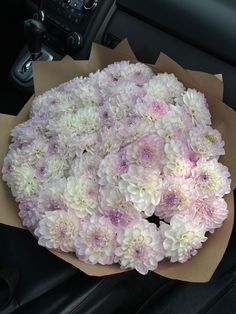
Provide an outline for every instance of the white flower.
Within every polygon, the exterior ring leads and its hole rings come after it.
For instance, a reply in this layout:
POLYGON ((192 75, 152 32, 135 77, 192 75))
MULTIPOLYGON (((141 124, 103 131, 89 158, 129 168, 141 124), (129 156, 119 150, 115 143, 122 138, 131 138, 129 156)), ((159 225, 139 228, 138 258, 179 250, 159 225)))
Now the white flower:
POLYGON ((198 193, 203 197, 212 196, 216 196, 221 197, 226 194, 230 193, 230 185, 231 181, 229 178, 230 174, 227 167, 218 162, 216 159, 206 161, 202 159, 198 161, 197 166, 193 169, 192 173, 195 184, 195 188, 198 193))
POLYGON ((162 234, 163 240, 163 246, 165 250, 165 256, 170 258, 170 262, 176 262, 178 261, 182 263, 186 262, 190 257, 197 254, 197 249, 202 248, 202 242, 204 242, 208 239, 205 235, 206 230, 203 225, 198 222, 200 221, 194 220, 192 216, 177 214, 170 219, 170 225, 165 223, 161 222, 160 226, 160 230, 162 234))
POLYGON ((121 179, 119 183, 119 189, 126 199, 126 201, 131 201, 136 209, 141 212, 144 212, 145 215, 149 217, 154 213, 156 205, 158 205, 160 200, 161 192, 162 180, 158 172, 154 170, 149 168, 145 168, 141 166, 131 165, 129 168, 127 173, 121 175, 121 179))
POLYGON ((40 213, 44 213, 47 211, 63 210, 67 210, 67 207, 65 203, 64 195, 64 191, 66 184, 67 183, 65 178, 61 178, 59 179, 55 179, 48 183, 44 185, 40 192, 39 192, 37 208, 40 213))
POLYGON ((204 94, 195 90, 196 89, 188 89, 187 91, 183 93, 182 97, 182 101, 183 105, 186 110, 191 116, 193 121, 196 123, 208 125, 212 124, 211 123, 211 118, 207 103, 204 94))
POLYGON ((112 264, 114 260, 115 249, 117 244, 116 241, 116 229, 107 218, 93 215, 88 220, 84 220, 78 237, 75 244, 76 250, 76 254, 80 260, 90 263, 94 264, 99 263, 103 265, 112 264))
POLYGON ((13 170, 12 177, 12 181, 11 188, 12 192, 15 197, 17 201, 23 198, 32 196, 37 194, 40 188, 39 182, 36 177, 34 169, 26 163, 23 163, 23 164, 13 170))
POLYGON ((77 217, 83 218, 87 215, 91 215, 92 213, 96 212, 97 208, 97 199, 98 187, 96 183, 87 176, 75 177, 72 176, 67 178, 67 184, 65 188, 64 195, 66 204, 68 208, 73 209, 77 217))
POLYGON ((143 97, 137 100, 137 102, 134 109, 137 114, 144 118, 146 118, 152 121, 155 121, 160 119, 168 112, 169 108, 166 102, 158 100, 148 94, 143 97))
POLYGON ((163 181, 163 183, 160 203, 156 207, 155 211, 155 215, 162 219, 169 220, 173 216, 178 213, 183 214, 189 213, 194 214, 195 212, 195 208, 193 204, 196 199, 196 193, 194 189, 194 182, 191 178, 185 179, 181 177, 167 176, 163 181))
POLYGON ((117 240, 119 245, 115 251, 116 256, 116 260, 120 263, 122 268, 128 268, 135 269, 142 274, 147 274, 149 270, 154 270, 157 268, 158 262, 164 258, 164 253, 161 238, 155 224, 150 223, 146 220, 142 219, 140 220, 131 222, 125 229, 124 231, 122 230, 118 233, 117 240))
POLYGON ((80 176, 85 175, 91 178, 96 179, 97 173, 101 160, 102 159, 98 156, 89 152, 84 152, 72 161, 70 169, 70 174, 73 176, 79 177, 80 176))
POLYGON ((120 179, 122 174, 126 172, 128 169, 128 163, 124 156, 123 157, 121 153, 118 153, 112 152, 106 156, 101 162, 97 173, 100 179, 99 180, 100 185, 105 185, 106 183, 111 184, 117 184, 120 179))
POLYGON ((172 105, 169 106, 170 109, 162 118, 155 121, 155 126, 157 134, 165 139, 172 138, 174 138, 179 131, 185 132, 187 130, 193 127, 193 122, 192 124, 191 118, 183 108, 177 105, 176 106, 172 105))
POLYGON ((182 142, 178 140, 177 140, 172 139, 167 141, 165 145, 166 163, 164 171, 165 174, 187 177, 191 174, 191 171, 194 165, 194 163, 191 159, 192 155, 190 151, 188 153, 188 150, 182 142))
POLYGON ((195 217, 204 225, 205 229, 210 231, 212 234, 214 231, 214 229, 219 228, 221 227, 225 219, 226 219, 228 215, 227 204, 223 198, 215 197, 209 197, 211 198, 198 199, 195 203, 195 217))
POLYGON ((172 102, 172 100, 180 95, 184 92, 184 87, 182 83, 178 81, 174 74, 162 73, 160 73, 150 79, 149 82, 144 85, 145 90, 146 89, 147 93, 159 100, 165 101, 167 103, 172 102))
POLYGON ((75 250, 74 245, 75 240, 77 236, 79 228, 77 219, 71 213, 61 210, 54 211, 50 211, 46 212, 40 221, 39 220, 38 226, 35 231, 35 234, 38 238, 38 242, 40 246, 41 245, 50 249, 58 250, 64 252, 72 252, 75 250))
POLYGON ((223 141, 220 133, 215 129, 209 126, 205 126, 199 125, 190 130, 189 134, 190 140, 190 144, 193 149, 195 152, 200 154, 207 158, 212 157, 217 157, 225 154, 224 148, 224 141, 223 141))

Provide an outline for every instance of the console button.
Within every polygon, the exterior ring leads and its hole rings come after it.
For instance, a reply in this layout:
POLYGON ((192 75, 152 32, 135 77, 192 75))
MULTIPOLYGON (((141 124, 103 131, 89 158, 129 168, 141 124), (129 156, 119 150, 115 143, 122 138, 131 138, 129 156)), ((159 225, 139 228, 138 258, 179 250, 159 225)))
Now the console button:
POLYGON ((83 1, 84 7, 84 9, 87 10, 91 10, 95 9, 98 3, 98 0, 85 0, 83 1))
POLYGON ((82 39, 80 35, 76 32, 72 32, 74 33, 70 33, 67 37, 66 42, 66 51, 69 53, 77 51, 80 47, 81 49, 82 43, 82 39))

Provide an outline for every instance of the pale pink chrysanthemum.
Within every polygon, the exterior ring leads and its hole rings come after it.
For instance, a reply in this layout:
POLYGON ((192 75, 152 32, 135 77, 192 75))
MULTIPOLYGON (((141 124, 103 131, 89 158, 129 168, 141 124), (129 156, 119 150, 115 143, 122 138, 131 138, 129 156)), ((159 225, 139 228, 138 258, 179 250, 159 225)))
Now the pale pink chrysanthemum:
POLYGON ((143 274, 147 274, 149 270, 154 270, 158 267, 158 262, 164 258, 164 253, 161 236, 155 224, 147 222, 149 221, 142 219, 140 220, 131 222, 124 230, 119 230, 117 238, 118 243, 118 247, 115 251, 116 257, 116 261, 119 262, 122 268, 127 268, 136 269, 139 273, 143 274))
POLYGON ((57 210, 55 211, 49 211, 45 213, 40 221, 39 220, 38 226, 35 230, 35 234, 38 239, 38 243, 43 246, 47 248, 59 251, 66 252, 74 252, 75 248, 74 244, 78 234, 79 228, 79 222, 76 218, 72 213, 61 210, 57 210))
POLYGON ((142 136, 156 133, 156 130, 154 124, 146 119, 139 117, 135 116, 131 116, 124 119, 118 124, 118 130, 117 130, 119 135, 122 139, 122 143, 125 145, 132 142, 133 141, 142 136))
POLYGON ((162 179, 158 171, 150 168, 145 168, 141 166, 134 165, 130 165, 128 171, 120 176, 122 178, 119 182, 119 189, 121 193, 125 196, 126 201, 132 202, 134 207, 139 211, 143 213, 148 217, 153 215, 155 208, 158 204, 160 200, 161 195, 162 179))
POLYGON ((152 72, 151 68, 144 64, 139 62, 132 64, 130 64, 126 71, 126 74, 125 79, 132 82, 136 83, 136 84, 141 86, 145 83, 149 81, 154 75, 153 70, 152 72))
POLYGON ((197 160, 197 156, 196 155, 188 145, 178 137, 166 141, 165 147, 166 163, 164 169, 164 173, 167 175, 171 175, 185 177, 189 177, 193 168, 196 164, 197 160))
POLYGON ((156 99, 152 96, 148 94, 143 97, 139 99, 138 100, 135 106, 135 112, 139 115, 144 118, 146 118, 152 121, 156 121, 156 120, 160 119, 168 112, 169 108, 166 102, 159 100, 156 99))
POLYGON ((180 106, 182 104, 186 110, 192 118, 192 120, 195 124, 210 125, 211 123, 211 117, 206 99, 203 93, 200 92, 194 89, 193 89, 188 88, 187 91, 182 94, 182 98, 180 102, 180 106))
POLYGON ((214 229, 219 228, 221 227, 224 221, 227 217, 228 215, 227 204, 223 198, 215 197, 212 197, 208 198, 198 199, 195 203, 196 212, 195 213, 195 217, 203 224, 207 231, 214 232, 214 229))
POLYGON ((67 182, 65 178, 63 178, 65 177, 57 179, 55 178, 50 182, 46 184, 45 184, 39 193, 38 200, 38 205, 37 205, 39 212, 43 213, 47 211, 63 210, 67 210, 67 206, 65 202, 64 195, 63 197, 65 187, 67 182))
POLYGON ((178 213, 184 214, 189 213, 194 214, 194 208, 193 203, 196 198, 196 194, 194 190, 194 183, 191 178, 185 179, 181 177, 177 177, 169 176, 164 179, 163 182, 161 197, 160 201, 155 210, 155 215, 159 217, 160 219, 164 219, 169 220, 173 216, 178 213))
POLYGON ((190 215, 185 215, 177 214, 172 217, 169 225, 161 221, 160 228, 163 240, 163 245, 165 252, 165 256, 170 258, 170 262, 179 262, 184 263, 193 256, 197 254, 197 250, 202 247, 202 242, 204 242, 208 239, 205 235, 206 231, 204 227, 199 221, 195 219, 190 215))
POLYGON ((121 79, 125 79, 126 77, 126 73, 128 70, 130 65, 129 61, 124 60, 124 61, 115 62, 107 66, 104 70, 105 72, 110 74, 115 82, 121 79))
POLYGON ((32 230, 36 227, 42 215, 38 207, 38 201, 36 197, 30 197, 32 198, 27 198, 21 199, 20 203, 19 204, 19 210, 18 214, 20 218, 23 225, 24 226, 32 230))
POLYGON ((67 178, 67 183, 65 187, 64 194, 65 203, 69 209, 72 209, 77 217, 82 218, 86 217, 87 215, 91 215, 97 211, 98 199, 97 201, 98 191, 98 184, 88 177, 86 175, 79 177, 71 176, 67 178))
POLYGON ((158 136, 153 134, 150 134, 137 139, 137 140, 128 145, 125 150, 126 152, 126 156, 127 160, 131 163, 133 163, 144 166, 145 167, 161 170, 165 162, 164 147, 164 140, 158 136))
POLYGON ((226 194, 230 193, 230 188, 231 180, 229 179, 230 175, 228 168, 220 163, 216 159, 208 160, 201 159, 197 162, 197 166, 192 170, 192 176, 194 180, 196 193, 197 192, 200 196, 205 197, 216 196, 221 197, 226 194))
POLYGON ((224 141, 223 141, 220 133, 215 129, 209 126, 205 126, 199 125, 190 130, 189 135, 190 140, 190 144, 193 150, 197 153, 204 156, 206 158, 214 157, 218 157, 225 154, 224 148, 224 141))
POLYGON ((172 103, 175 98, 180 96, 184 91, 185 89, 182 83, 178 81, 177 77, 173 74, 163 73, 158 73, 158 74, 152 77, 144 86, 144 87, 148 94, 152 95, 154 97, 159 100, 165 101, 167 103, 172 103))
POLYGON ((81 226, 80 231, 75 243, 76 256, 81 260, 85 262, 94 264, 98 263, 104 265, 112 264, 114 261, 114 252, 117 245, 116 238, 116 227, 112 224, 108 218, 102 217, 96 215, 92 215, 89 219, 84 220, 81 226))
POLYGON ((97 174, 98 174, 99 178, 99 182, 101 185, 105 185, 106 183, 111 184, 117 184, 120 179, 122 174, 126 172, 127 172, 129 164, 124 155, 120 151, 119 153, 111 152, 105 158, 101 160, 97 174))

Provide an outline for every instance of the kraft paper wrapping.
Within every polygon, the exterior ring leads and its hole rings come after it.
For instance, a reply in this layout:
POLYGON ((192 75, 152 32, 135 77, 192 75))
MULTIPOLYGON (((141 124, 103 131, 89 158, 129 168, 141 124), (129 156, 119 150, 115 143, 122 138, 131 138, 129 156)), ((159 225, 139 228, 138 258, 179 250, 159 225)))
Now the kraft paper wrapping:
MULTIPOLYGON (((195 88, 205 94, 209 105, 213 123, 213 127, 220 131, 225 142, 225 155, 219 160, 230 169, 232 182, 231 187, 232 192, 236 185, 236 166, 235 162, 236 150, 234 143, 234 136, 236 133, 236 112, 222 102, 223 94, 223 84, 221 75, 214 75, 202 72, 186 70, 174 61, 161 52, 155 64, 148 64, 155 72, 163 72, 174 73, 178 78, 186 87, 195 88)), ((132 62, 138 62, 128 43, 125 39, 113 50, 97 44, 93 44, 91 51, 89 60, 75 61, 71 57, 67 56, 60 61, 42 62, 38 61, 33 63, 35 94, 37 95, 41 94, 49 89, 80 75, 85 76, 89 73, 105 67, 109 64, 116 61, 129 60, 132 62)), ((208 239, 203 245, 198 254, 185 263, 170 263, 167 259, 161 262, 155 272, 165 277, 192 282, 205 282, 209 281, 217 267, 223 256, 230 238, 234 221, 234 207, 233 192, 224 197, 228 205, 229 213, 228 217, 224 223, 222 228, 216 230, 214 234, 210 234, 208 239)), ((9 135, 12 128, 23 121, 27 120, 30 109, 33 95, 16 117, 8 115, 0 114, 0 123, 1 127, 0 138, 0 167, 2 168, 3 160, 7 152, 10 139, 9 135)), ((1 201, 0 216, 0 222, 9 225, 20 228, 24 228, 21 223, 17 213, 18 207, 7 186, 1 179, 0 182, 0 197, 1 201)), ((92 265, 81 262, 72 254, 50 251, 55 255, 78 268, 89 275, 97 276, 101 276, 119 273, 124 271, 116 264, 104 266, 100 265, 92 265)))

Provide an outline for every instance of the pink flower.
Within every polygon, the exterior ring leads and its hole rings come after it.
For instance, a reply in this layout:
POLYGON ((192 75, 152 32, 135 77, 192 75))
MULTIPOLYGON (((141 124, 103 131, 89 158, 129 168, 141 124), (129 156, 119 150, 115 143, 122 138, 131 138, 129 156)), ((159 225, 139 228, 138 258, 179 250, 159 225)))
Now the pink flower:
POLYGON ((224 221, 227 217, 228 215, 227 204, 224 200, 223 198, 215 197, 209 197, 211 198, 198 199, 195 203, 196 210, 195 217, 197 219, 199 219, 206 229, 207 230, 214 233, 214 229, 219 228, 221 227, 224 221))
POLYGON ((99 169, 97 173, 100 179, 99 182, 102 186, 103 185, 107 183, 112 184, 117 184, 120 178, 123 173, 127 172, 129 163, 128 162, 125 157, 122 153, 118 153, 112 152, 109 154, 101 161, 99 169))
POLYGON ((155 224, 150 223, 146 220, 142 219, 143 220, 134 221, 129 224, 124 230, 120 230, 117 237, 118 245, 117 249, 115 251, 116 257, 116 261, 119 262, 122 268, 127 268, 136 269, 139 273, 143 274, 147 274, 149 270, 154 270, 157 268, 158 262, 164 258, 164 252, 161 239, 160 234, 157 229, 155 224))
POLYGON ((165 159, 164 158, 164 140, 157 136, 158 135, 150 134, 152 135, 147 135, 140 138, 135 141, 127 146, 126 149, 126 157, 129 162, 139 164, 137 165, 142 165, 144 167, 152 168, 161 170, 164 164, 165 159))
POLYGON ((194 214, 194 210, 193 203, 196 198, 196 194, 194 190, 194 181, 190 178, 186 179, 179 177, 174 177, 170 176, 165 178, 163 182, 161 198, 160 203, 156 207, 155 211, 155 215, 162 219, 169 220, 173 216, 178 213, 185 213, 194 214))
POLYGON ((38 237, 38 241, 39 245, 52 249, 64 252, 74 252, 74 243, 78 233, 79 226, 79 222, 74 215, 68 212, 60 210, 45 212, 38 224, 38 226, 35 231, 35 235, 38 237))
POLYGON ((89 219, 84 220, 80 230, 79 235, 76 240, 75 244, 76 252, 77 257, 81 260, 85 262, 94 264, 99 263, 103 265, 112 264, 114 261, 114 252, 117 244, 116 241, 116 229, 114 225, 110 221, 110 220, 104 217, 100 217, 96 215, 92 215, 89 219))
POLYGON ((39 209, 37 205, 38 203, 38 201, 36 197, 32 197, 30 198, 25 198, 20 201, 19 206, 19 216, 23 225, 24 226, 32 230, 34 230, 36 227, 42 215, 42 213, 39 209))

